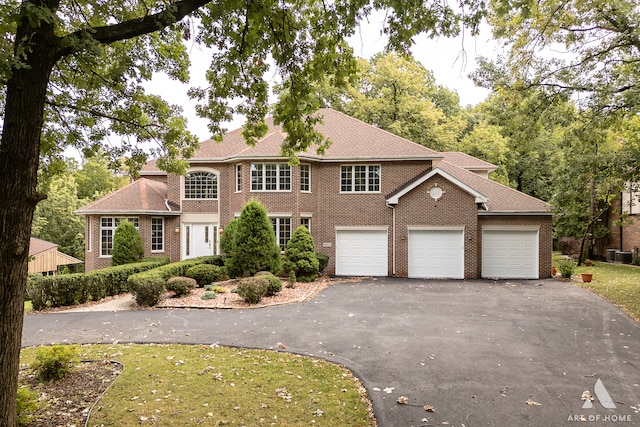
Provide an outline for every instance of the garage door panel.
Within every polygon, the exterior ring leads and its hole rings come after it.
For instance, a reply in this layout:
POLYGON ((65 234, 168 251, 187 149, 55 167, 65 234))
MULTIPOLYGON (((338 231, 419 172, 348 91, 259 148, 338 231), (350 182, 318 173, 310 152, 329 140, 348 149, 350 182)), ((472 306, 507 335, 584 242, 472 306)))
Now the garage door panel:
POLYGON ((336 234, 336 275, 351 276, 388 276, 388 236, 386 230, 338 230, 336 234))
POLYGON ((530 230, 484 230, 483 234, 482 247, 482 276, 493 278, 524 278, 529 279, 538 278, 538 232, 530 230))
POLYGON ((409 277, 422 278, 464 278, 464 247, 463 230, 409 230, 409 262, 408 269, 409 277))

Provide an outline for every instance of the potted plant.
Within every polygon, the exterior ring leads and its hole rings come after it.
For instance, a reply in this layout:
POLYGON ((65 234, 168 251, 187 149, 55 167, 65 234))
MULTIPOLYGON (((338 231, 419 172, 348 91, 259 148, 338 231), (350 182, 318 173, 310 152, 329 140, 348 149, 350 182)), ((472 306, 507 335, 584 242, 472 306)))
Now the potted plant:
POLYGON ((581 273, 582 281, 586 283, 591 282, 593 274, 591 273, 581 273))

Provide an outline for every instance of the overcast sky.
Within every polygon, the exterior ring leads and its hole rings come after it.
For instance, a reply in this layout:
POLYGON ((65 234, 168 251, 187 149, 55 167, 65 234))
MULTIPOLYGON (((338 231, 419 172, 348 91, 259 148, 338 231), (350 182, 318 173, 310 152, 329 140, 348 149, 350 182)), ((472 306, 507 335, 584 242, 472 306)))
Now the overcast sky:
MULTIPOLYGON (((436 83, 456 91, 459 95, 463 106, 476 104, 485 99, 489 92, 481 88, 477 88, 467 76, 476 68, 475 58, 479 56, 496 57, 496 45, 491 39, 490 31, 486 29, 479 36, 473 37, 467 34, 463 37, 430 39, 426 37, 416 38, 416 43, 412 49, 413 56, 435 75, 436 83)), ((185 93, 190 86, 206 86, 204 75, 211 57, 194 45, 191 49, 191 81, 189 85, 183 85, 161 76, 157 77, 149 88, 153 92, 161 95, 170 102, 183 106, 183 114, 188 118, 189 128, 201 141, 210 138, 205 119, 198 118, 195 113, 195 102, 189 99, 185 93)), ((381 24, 372 18, 369 23, 361 26, 359 31, 350 41, 356 56, 368 59, 375 54, 382 51, 386 43, 386 39, 380 35, 381 24)), ((242 117, 239 117, 225 126, 230 131, 243 125, 242 117)))

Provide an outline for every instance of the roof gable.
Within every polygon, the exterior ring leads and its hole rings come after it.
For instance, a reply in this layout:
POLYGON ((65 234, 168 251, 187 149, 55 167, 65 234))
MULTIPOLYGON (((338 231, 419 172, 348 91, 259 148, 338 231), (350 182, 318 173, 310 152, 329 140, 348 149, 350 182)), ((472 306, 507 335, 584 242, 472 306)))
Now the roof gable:
POLYGON ((449 181, 474 197, 476 203, 484 203, 488 201, 484 195, 470 187, 466 184, 448 173, 439 168, 434 168, 424 173, 403 186, 399 189, 387 196, 387 203, 390 205, 397 205, 400 198, 425 182, 435 175, 437 175, 449 181))

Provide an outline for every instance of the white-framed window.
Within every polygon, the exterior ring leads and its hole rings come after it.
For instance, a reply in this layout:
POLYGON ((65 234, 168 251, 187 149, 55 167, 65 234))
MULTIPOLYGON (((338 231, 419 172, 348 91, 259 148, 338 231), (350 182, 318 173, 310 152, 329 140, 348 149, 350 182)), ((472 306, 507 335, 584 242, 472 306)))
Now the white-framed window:
POLYGON ((287 244, 291 237, 291 217, 270 217, 272 224, 276 236, 276 240, 282 251, 284 251, 287 244))
POLYGON ((341 165, 341 192, 380 192, 380 165, 341 165))
POLYGON ((151 252, 164 252, 164 217, 152 217, 151 220, 151 252))
POLYGON ((87 252, 92 252, 93 242, 93 218, 89 216, 87 216, 87 235, 86 239, 87 245, 87 252))
POLYGON ((212 172, 198 171, 193 172, 189 172, 185 175, 184 182, 184 197, 187 199, 218 199, 218 176, 212 172))
POLYGON ((305 226, 311 233, 311 217, 301 217, 300 220, 300 225, 305 226))
POLYGON ((307 164, 300 164, 300 191, 305 192, 311 192, 311 165, 307 164))
POLYGON ((255 163, 251 165, 251 191, 291 191, 291 169, 288 164, 280 163, 255 163))
POLYGON ((137 230, 139 227, 139 222, 138 217, 100 217, 100 237, 101 242, 100 257, 108 257, 112 256, 113 246, 113 237, 118 226, 122 221, 128 221, 132 223, 137 230))
POLYGON ((236 181, 236 192, 241 192, 243 183, 242 180, 242 164, 237 164, 236 167, 236 175, 235 173, 236 181))

